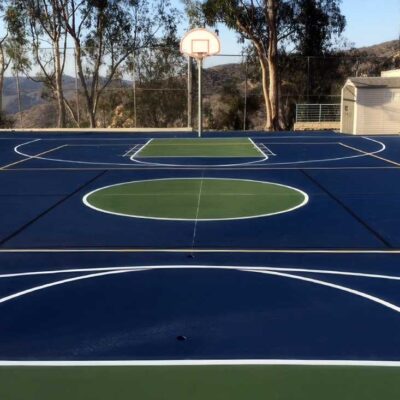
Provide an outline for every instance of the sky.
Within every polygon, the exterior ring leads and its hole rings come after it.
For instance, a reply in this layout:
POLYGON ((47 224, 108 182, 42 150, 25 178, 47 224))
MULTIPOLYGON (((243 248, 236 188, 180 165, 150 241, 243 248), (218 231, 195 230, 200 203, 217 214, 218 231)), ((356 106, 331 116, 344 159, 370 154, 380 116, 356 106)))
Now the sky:
MULTIPOLYGON (((400 0, 342 0, 342 13, 346 16, 347 22, 347 26, 343 36, 356 47, 362 47, 381 43, 382 42, 392 40, 399 38, 400 32, 400 0)), ((222 26, 219 26, 222 49, 221 53, 225 54, 230 53, 238 54, 241 50, 241 45, 237 43, 237 35, 222 26)), ((181 0, 175 0, 177 3, 181 0)))

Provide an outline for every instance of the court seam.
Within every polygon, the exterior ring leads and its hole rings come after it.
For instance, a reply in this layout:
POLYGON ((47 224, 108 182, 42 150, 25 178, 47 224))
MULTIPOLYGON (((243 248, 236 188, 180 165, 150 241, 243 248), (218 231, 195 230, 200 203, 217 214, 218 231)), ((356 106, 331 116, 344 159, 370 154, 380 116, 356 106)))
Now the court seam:
POLYGON ((3 246, 7 242, 22 232, 27 228, 36 222, 44 216, 56 208, 64 202, 70 198, 102 176, 108 171, 104 170, 93 178, 81 185, 76 189, 72 192, 68 194, 64 197, 45 210, 35 217, 20 227, 15 231, 4 238, 0 240, 0 246, 3 246))
POLYGON ((301 168, 299 171, 307 177, 310 181, 324 192, 330 198, 335 202, 363 226, 372 234, 383 244, 388 248, 393 248, 393 246, 382 236, 371 227, 349 207, 346 205, 337 197, 321 184, 319 183, 317 179, 313 177, 303 170, 301 168))

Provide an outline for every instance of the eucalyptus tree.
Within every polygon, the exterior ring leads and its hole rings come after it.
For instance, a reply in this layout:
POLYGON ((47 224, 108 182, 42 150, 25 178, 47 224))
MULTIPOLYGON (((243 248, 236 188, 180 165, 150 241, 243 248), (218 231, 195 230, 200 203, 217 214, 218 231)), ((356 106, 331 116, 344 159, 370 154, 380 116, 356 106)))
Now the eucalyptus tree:
POLYGON ((27 69, 29 66, 29 60, 26 54, 26 38, 24 34, 24 30, 23 21, 18 10, 14 5, 12 1, 6 0, 0 0, 0 18, 3 28, 0 38, 0 113, 3 108, 3 96, 5 73, 11 66, 14 73, 17 73, 27 69))
POLYGON ((314 46, 316 38, 320 43, 326 43, 327 39, 343 31, 345 22, 344 18, 340 12, 340 6, 341 0, 205 0, 201 8, 207 23, 211 25, 221 22, 239 33, 242 38, 251 41, 256 51, 261 66, 262 78, 262 84, 266 113, 265 130, 271 131, 280 129, 280 100, 279 51, 281 47, 297 49, 301 42, 306 48, 311 42, 314 46), (315 11, 313 15, 308 14, 307 10, 311 8, 315 11), (314 24, 317 19, 319 26, 313 32, 314 24), (317 37, 316 32, 322 36, 317 37))
POLYGON ((66 108, 73 114, 72 109, 64 94, 63 83, 63 78, 67 56, 67 33, 61 19, 60 8, 69 2, 69 0, 12 0, 13 6, 18 10, 25 25, 25 34, 31 46, 32 50, 33 61, 40 71, 36 78, 31 79, 41 81, 49 88, 57 103, 58 121, 58 127, 66 127, 66 108), (45 48, 49 46, 50 53, 45 48))
POLYGON ((141 48, 150 47, 157 43, 157 37, 162 34, 166 38, 175 32, 175 11, 167 0, 70 0, 65 2, 61 2, 59 11, 63 26, 71 39, 75 49, 76 63, 83 94, 85 99, 90 127, 96 127, 96 116, 100 98, 115 76, 122 73, 125 62, 141 48))
POLYGON ((3 101, 4 79, 5 73, 9 67, 11 62, 11 59, 7 57, 6 51, 6 47, 9 34, 8 30, 5 23, 6 21, 5 8, 3 2, 0 5, 0 17, 3 22, 5 29, 0 38, 0 114, 3 109, 3 101))

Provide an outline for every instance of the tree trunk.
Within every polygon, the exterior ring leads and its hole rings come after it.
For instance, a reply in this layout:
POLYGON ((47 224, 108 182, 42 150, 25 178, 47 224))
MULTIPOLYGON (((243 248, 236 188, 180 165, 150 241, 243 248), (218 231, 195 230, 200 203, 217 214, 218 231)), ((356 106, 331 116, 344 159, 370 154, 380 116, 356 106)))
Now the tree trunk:
POLYGON ((264 129, 268 131, 272 129, 272 111, 269 90, 269 81, 268 62, 265 56, 259 54, 259 58, 261 66, 262 76, 262 86, 264 98, 266 118, 264 129))
POLYGON ((81 47, 79 41, 75 40, 76 63, 78 71, 78 75, 83 89, 83 93, 85 98, 90 126, 92 128, 96 127, 95 114, 93 104, 93 99, 89 92, 84 74, 83 70, 82 61, 82 56, 81 47))
POLYGON ((62 77, 63 73, 61 65, 60 52, 58 40, 57 38, 53 46, 54 52, 55 61, 56 95, 57 99, 58 117, 58 124, 57 124, 59 128, 64 128, 66 125, 66 112, 64 100, 63 90, 63 86, 62 77))
POLYGON ((3 46, 1 46, 0 51, 0 114, 3 110, 3 94, 4 82, 5 66, 4 51, 3 46))
POLYGON ((269 33, 268 54, 269 82, 269 96, 271 104, 271 108, 270 125, 265 127, 268 130, 274 130, 276 131, 280 129, 279 118, 280 103, 279 98, 279 83, 278 60, 278 44, 277 21, 277 15, 278 5, 277 0, 267 0, 267 17, 269 33))

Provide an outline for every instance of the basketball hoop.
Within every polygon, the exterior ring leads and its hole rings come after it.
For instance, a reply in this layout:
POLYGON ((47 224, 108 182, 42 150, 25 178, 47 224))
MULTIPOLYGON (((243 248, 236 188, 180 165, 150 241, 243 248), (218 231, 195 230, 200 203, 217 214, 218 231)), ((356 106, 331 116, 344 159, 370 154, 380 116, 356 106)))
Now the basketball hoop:
POLYGON ((198 104, 198 134, 200 138, 202 134, 202 71, 203 59, 210 56, 220 54, 220 40, 216 34, 203 28, 198 28, 190 31, 182 38, 180 45, 180 50, 182 54, 196 59, 198 64, 198 93, 199 97, 198 104))
POLYGON ((220 40, 216 34, 203 28, 198 28, 190 31, 185 34, 181 41, 180 47, 180 51, 187 56, 197 59, 203 59, 206 57, 218 54, 220 53, 220 40))

